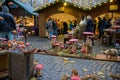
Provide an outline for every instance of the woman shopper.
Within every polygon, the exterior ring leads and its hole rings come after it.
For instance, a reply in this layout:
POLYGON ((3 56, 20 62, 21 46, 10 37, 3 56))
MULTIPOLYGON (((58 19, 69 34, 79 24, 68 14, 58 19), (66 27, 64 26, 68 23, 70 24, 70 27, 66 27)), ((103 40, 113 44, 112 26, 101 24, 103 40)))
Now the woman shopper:
POLYGON ((8 7, 4 4, 2 6, 2 11, 0 13, 0 18, 1 16, 0 23, 0 37, 3 38, 7 38, 9 40, 13 40, 13 36, 12 31, 16 29, 16 25, 13 17, 9 12, 9 11, 8 7))

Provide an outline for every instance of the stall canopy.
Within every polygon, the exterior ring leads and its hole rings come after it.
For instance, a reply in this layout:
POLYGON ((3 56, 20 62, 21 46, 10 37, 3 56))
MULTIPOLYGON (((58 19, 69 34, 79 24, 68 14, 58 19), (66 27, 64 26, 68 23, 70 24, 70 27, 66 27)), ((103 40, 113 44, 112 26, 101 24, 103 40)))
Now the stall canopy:
POLYGON ((34 12, 34 8, 31 6, 21 2, 17 0, 13 0, 13 2, 21 7, 29 13, 33 15, 38 16, 38 13, 34 12))
POLYGON ((73 6, 84 9, 90 9, 97 6, 98 4, 99 6, 102 5, 104 3, 106 3, 110 1, 111 0, 17 0, 19 1, 26 4, 30 5, 35 9, 33 10, 38 10, 46 7, 51 5, 52 4, 53 4, 57 2, 66 2, 70 4, 73 4, 73 6))

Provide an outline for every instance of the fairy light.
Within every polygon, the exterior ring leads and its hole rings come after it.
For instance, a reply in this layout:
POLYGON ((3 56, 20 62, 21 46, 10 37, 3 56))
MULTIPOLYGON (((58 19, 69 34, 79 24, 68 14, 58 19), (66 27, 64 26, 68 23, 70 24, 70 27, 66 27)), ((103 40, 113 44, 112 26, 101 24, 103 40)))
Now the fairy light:
POLYGON ((89 8, 90 11, 92 8, 89 8))
POLYGON ((97 7, 95 6, 94 6, 95 8, 97 7))
POLYGON ((73 5, 76 7, 78 5, 73 5))
POLYGON ((110 2, 113 2, 113 0, 110 0, 110 2))
POLYGON ((68 3, 64 2, 64 6, 68 5, 66 4, 68 3))

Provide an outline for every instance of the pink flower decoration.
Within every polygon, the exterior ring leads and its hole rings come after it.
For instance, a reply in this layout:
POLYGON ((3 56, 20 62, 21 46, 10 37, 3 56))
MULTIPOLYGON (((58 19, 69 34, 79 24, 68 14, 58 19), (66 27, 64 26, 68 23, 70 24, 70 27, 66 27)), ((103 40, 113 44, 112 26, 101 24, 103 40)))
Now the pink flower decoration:
POLYGON ((44 69, 44 65, 42 64, 37 64, 35 67, 35 69, 44 69))
POLYGON ((83 34, 87 35, 91 35, 95 33, 89 32, 83 32, 83 34))
POLYGON ((26 43, 26 46, 30 46, 30 43, 26 43))

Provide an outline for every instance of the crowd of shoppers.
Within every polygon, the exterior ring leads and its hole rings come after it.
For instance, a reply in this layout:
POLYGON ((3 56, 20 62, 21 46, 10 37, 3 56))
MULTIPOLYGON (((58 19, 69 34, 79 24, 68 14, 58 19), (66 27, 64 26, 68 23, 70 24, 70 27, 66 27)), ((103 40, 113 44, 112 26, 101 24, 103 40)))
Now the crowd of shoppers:
POLYGON ((47 22, 46 23, 46 29, 48 33, 48 38, 51 38, 52 35, 56 35, 57 36, 63 34, 67 34, 69 30, 71 31, 72 30, 76 27, 77 23, 76 24, 76 20, 70 21, 60 21, 59 19, 49 18, 47 22))

